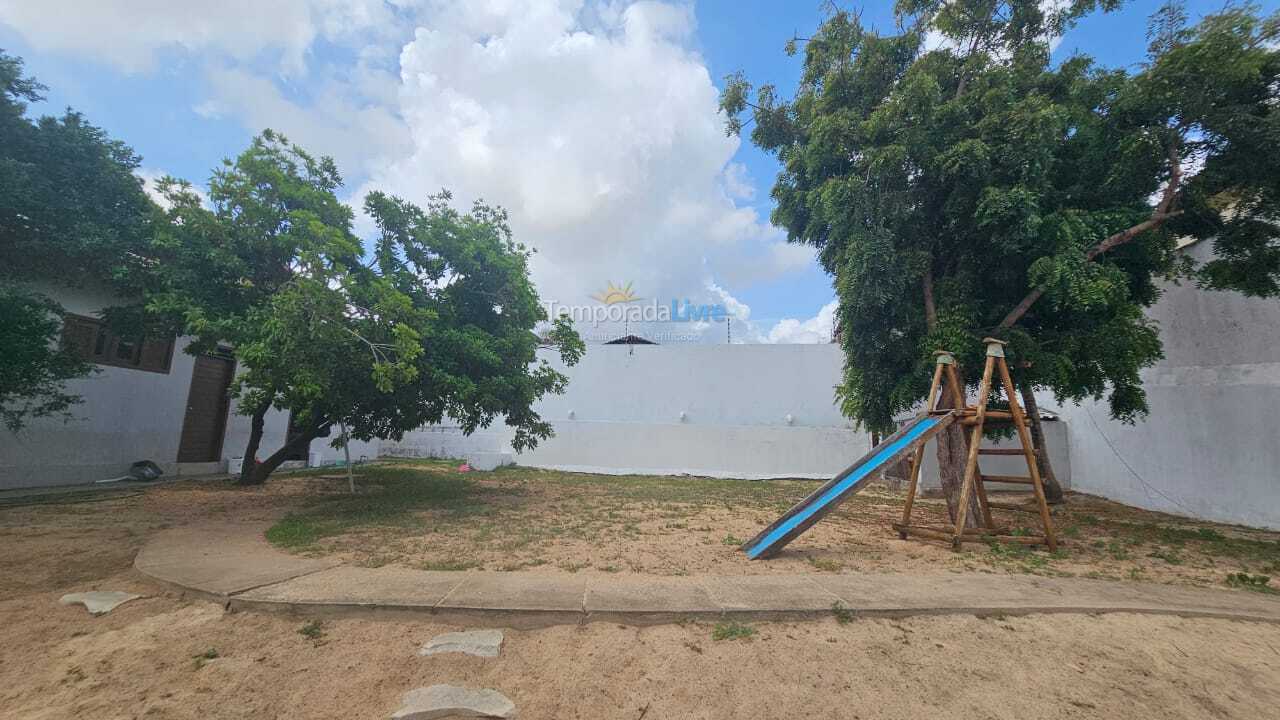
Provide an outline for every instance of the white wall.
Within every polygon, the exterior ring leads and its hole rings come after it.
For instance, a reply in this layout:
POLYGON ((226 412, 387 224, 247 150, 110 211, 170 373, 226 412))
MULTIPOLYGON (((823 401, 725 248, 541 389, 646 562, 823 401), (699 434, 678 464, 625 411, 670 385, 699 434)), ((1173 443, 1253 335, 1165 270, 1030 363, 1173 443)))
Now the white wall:
MULTIPOLYGON (((222 453, 224 463, 233 458, 242 458, 246 450, 251 427, 250 417, 238 413, 238 403, 233 401, 228 418, 222 453)), ((263 434, 256 458, 262 461, 282 447, 287 437, 289 412, 272 408, 265 417, 263 434)), ((331 443, 339 434, 336 426, 330 437, 313 439, 308 452, 308 461, 314 460, 317 466, 336 464, 344 460, 343 449, 332 447, 331 443)), ((380 454, 381 440, 375 439, 369 441, 351 440, 350 453, 353 462, 358 462, 363 458, 370 460, 377 458, 380 454)))
MULTIPOLYGON (((1061 412, 1069 427, 1074 488, 1149 509, 1259 527, 1280 528, 1280 427, 1276 421, 1280 398, 1280 300, 1251 299, 1234 292, 1210 292, 1185 284, 1170 287, 1148 315, 1159 324, 1166 357, 1142 375, 1151 411, 1149 417, 1131 426, 1110 420, 1105 402, 1063 407, 1061 412)), ((1211 245, 1204 241, 1185 250, 1197 260, 1206 260, 1211 245)))
MULTIPOLYGON (((555 429, 557 435, 515 459, 522 465, 610 473, 688 474, 753 478, 784 477, 829 477, 869 450, 869 436, 854 429, 835 407, 833 387, 839 380, 843 358, 837 345, 739 345, 591 346, 582 361, 571 369, 560 366, 553 353, 539 353, 571 378, 566 394, 543 399, 536 409, 555 429)), ((498 424, 466 438, 454 427, 430 427, 409 434, 399 443, 383 442, 384 455, 465 457, 474 453, 510 452, 510 431, 498 424)))
MULTIPOLYGON (((187 340, 178 339, 168 374, 97 365, 99 371, 87 378, 66 383, 69 392, 83 396, 83 402, 72 408, 73 419, 66 421, 39 418, 16 435, 0 428, 0 489, 83 483, 124 475, 133 461, 152 459, 172 474, 176 469, 176 458, 194 359, 181 351, 187 340)), ((102 308, 116 303, 109 294, 89 289, 59 289, 55 292, 43 287, 39 290, 54 295, 68 312, 93 317, 102 308)))
MULTIPOLYGON (((0 428, 0 489, 89 483, 125 475, 132 463, 143 459, 155 461, 168 474, 221 472, 225 463, 176 463, 195 357, 183 352, 190 339, 177 339, 168 374, 108 366, 95 366, 97 372, 85 378, 66 383, 67 390, 84 400, 73 408, 71 421, 40 419, 32 421, 17 435, 0 428)), ((39 285, 34 289, 56 298, 67 312, 94 317, 104 308, 121 302, 109 293, 91 288, 69 288, 39 285)), ((223 459, 243 455, 247 442, 250 419, 233 411, 228 416, 222 452, 223 459)), ((288 413, 274 410, 268 415, 259 458, 270 455, 283 444, 287 430, 288 413)), ((343 459, 342 450, 330 447, 330 437, 314 440, 310 449, 319 455, 320 464, 330 464, 343 459)), ((352 441, 352 459, 378 457, 379 441, 368 442, 352 441)))

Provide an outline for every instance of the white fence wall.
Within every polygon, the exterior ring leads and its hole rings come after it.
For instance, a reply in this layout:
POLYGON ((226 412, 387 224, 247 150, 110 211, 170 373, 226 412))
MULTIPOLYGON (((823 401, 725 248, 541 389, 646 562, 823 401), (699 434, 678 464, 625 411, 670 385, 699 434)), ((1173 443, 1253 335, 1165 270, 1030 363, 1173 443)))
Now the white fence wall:
MULTIPOLYGON (((1071 456, 1075 488, 1136 506, 1178 514, 1261 527, 1280 528, 1280 426, 1276 421, 1280 398, 1280 300, 1247 298, 1235 292, 1205 292, 1190 284, 1170 287, 1148 315, 1159 324, 1166 357, 1143 375, 1151 415, 1132 426, 1110 420, 1105 402, 1060 408, 1070 430, 1071 456)), ((1207 258, 1209 243, 1200 243, 1185 250, 1199 261, 1207 258)))
MULTIPOLYGON (((538 405, 538 412, 555 427, 556 436, 516 458, 523 465, 609 473, 684 474, 751 478, 832 476, 869 449, 869 435, 854 429, 835 407, 833 389, 839 378, 843 355, 835 345, 712 345, 622 346, 593 345, 578 366, 563 368, 551 353, 542 354, 571 378, 565 395, 547 398, 538 405)), ((410 434, 398 443, 383 441, 383 455, 467 457, 476 453, 509 452, 510 431, 497 425, 464 438, 456 427, 431 427, 410 434)))
MULTIPOLYGON (((869 448, 869 438, 840 416, 832 398, 843 358, 835 345, 775 346, 593 346, 578 367, 564 369, 571 379, 567 394, 542 401, 538 411, 553 424, 557 436, 515 460, 525 465, 610 473, 677 473, 754 478, 831 476, 869 448)), ((1152 414, 1133 426, 1110 421, 1104 404, 1060 405, 1050 397, 1040 397, 1041 408, 1058 412, 1062 420, 1046 424, 1054 466, 1065 486, 1144 508, 1227 522, 1280 529, 1280 427, 1274 421, 1280 402, 1280 301, 1248 299, 1236 293, 1207 292, 1187 284, 1170 286, 1149 315, 1160 324, 1167 357, 1143 375, 1152 414)), ((510 433, 501 425, 464 437, 456 427, 431 427, 409 434, 399 443, 383 442, 383 455, 468 457, 477 453, 509 453, 510 433)), ((988 473, 1023 474, 1015 458, 996 458, 1010 466, 997 468, 988 458, 988 473)), ((937 484, 932 447, 921 477, 926 487, 937 484)), ((1194 258, 1205 259, 1207 244, 1186 249, 1194 258)))

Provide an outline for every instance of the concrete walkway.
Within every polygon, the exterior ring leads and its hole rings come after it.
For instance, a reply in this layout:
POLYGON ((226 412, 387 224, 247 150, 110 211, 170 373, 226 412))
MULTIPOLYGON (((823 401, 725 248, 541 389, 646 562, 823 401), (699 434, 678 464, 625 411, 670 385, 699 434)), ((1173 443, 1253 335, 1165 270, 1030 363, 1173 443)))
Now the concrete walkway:
POLYGON ((470 623, 506 626, 561 624, 603 620, 641 624, 724 616, 758 619, 783 619, 830 615, 837 605, 862 618, 941 614, 1007 615, 1062 612, 1075 613, 1130 612, 1280 622, 1280 597, 1222 589, 1066 578, 968 573, 927 575, 877 574, 829 574, 667 577, 663 576, 526 572, 441 572, 344 566, 336 562, 300 558, 277 551, 264 540, 262 524, 191 525, 158 533, 138 555, 134 567, 151 578, 225 601, 230 607, 303 612, 422 612, 470 623))

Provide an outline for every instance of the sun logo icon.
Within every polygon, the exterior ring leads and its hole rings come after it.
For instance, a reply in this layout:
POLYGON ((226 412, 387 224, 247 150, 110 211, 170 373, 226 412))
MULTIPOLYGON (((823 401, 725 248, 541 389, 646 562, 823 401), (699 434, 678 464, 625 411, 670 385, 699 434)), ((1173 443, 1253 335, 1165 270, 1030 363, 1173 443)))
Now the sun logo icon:
POLYGON ((616 286, 610 281, 605 290, 592 296, 592 298, 606 305, 634 302, 634 301, 641 299, 632 293, 632 283, 628 282, 625 286, 616 286))

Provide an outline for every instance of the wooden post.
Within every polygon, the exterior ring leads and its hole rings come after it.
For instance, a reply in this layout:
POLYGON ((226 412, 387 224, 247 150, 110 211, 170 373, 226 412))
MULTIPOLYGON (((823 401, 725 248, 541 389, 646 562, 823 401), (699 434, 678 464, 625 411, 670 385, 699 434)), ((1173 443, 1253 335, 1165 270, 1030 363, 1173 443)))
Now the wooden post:
POLYGON ((1002 353, 1000 358, 999 367, 1002 384, 1008 397, 1010 411, 1023 448, 1023 453, 1031 479, 1045 534, 1047 546, 1052 551, 1057 549, 1057 543, 1035 454, 1025 416, 1016 399, 1016 391, 1002 353))
POLYGON ((987 356, 975 406, 975 420, 970 440, 956 517, 955 531, 952 542, 953 548, 958 550, 961 546, 971 497, 974 492, 978 467, 978 451, 981 444, 984 420, 986 415, 992 377, 997 357, 1003 357, 1002 342, 988 338, 987 356))
MULTIPOLYGON (((918 484, 918 480, 926 444, 922 443, 913 454, 908 480, 907 494, 905 500, 902 524, 904 527, 910 525, 910 519, 918 484)), ((950 367, 954 362, 953 356, 947 351, 940 350, 935 352, 936 359, 935 370, 922 414, 928 414, 935 409, 937 396, 944 372, 944 367, 950 367)), ((903 530, 898 532, 901 539, 907 539, 907 532, 903 530)))

